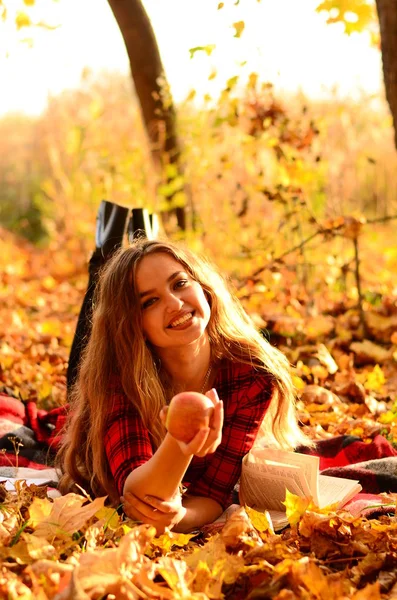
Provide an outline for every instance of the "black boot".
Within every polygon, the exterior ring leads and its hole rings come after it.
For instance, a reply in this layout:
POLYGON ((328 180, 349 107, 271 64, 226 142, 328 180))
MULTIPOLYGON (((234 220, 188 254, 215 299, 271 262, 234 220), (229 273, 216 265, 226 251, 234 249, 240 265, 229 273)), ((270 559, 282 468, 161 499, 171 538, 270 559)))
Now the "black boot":
POLYGON ((131 216, 128 223, 127 232, 128 239, 130 243, 138 237, 147 237, 149 240, 157 238, 159 229, 159 222, 156 214, 149 214, 148 209, 139 208, 132 209, 131 216))
POLYGON ((96 223, 96 247, 90 259, 88 268, 89 278, 87 289, 80 312, 72 345, 69 360, 67 372, 67 391, 69 395, 72 386, 75 382, 78 374, 78 369, 82 352, 88 340, 91 328, 91 318, 93 298, 98 279, 100 269, 113 252, 122 245, 123 237, 125 232, 128 213, 128 209, 117 205, 103 199, 100 205, 97 216, 96 223))

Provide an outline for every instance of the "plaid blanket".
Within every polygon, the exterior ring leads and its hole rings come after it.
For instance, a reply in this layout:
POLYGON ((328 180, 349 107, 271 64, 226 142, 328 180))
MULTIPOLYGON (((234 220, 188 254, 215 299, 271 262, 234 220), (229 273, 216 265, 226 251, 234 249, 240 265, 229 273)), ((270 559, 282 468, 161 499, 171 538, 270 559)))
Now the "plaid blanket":
POLYGON ((61 407, 48 411, 38 409, 35 402, 24 403, 17 399, 5 394, 0 394, 0 466, 16 466, 41 470, 53 465, 55 454, 61 438, 61 432, 66 420, 67 412, 65 407, 61 407))
MULTIPOLYGON (((49 411, 39 410, 34 402, 25 403, 8 395, 0 394, 0 467, 15 466, 41 470, 52 466, 67 416, 67 405, 49 411)), ((323 474, 357 480, 362 484, 363 493, 370 494, 370 504, 374 504, 374 496, 382 492, 397 492, 397 452, 384 437, 377 435, 371 443, 365 443, 359 437, 345 435, 317 442, 314 449, 298 448, 297 451, 316 455, 320 457, 320 469, 323 474)), ((358 494, 362 501, 365 496, 358 494)))
POLYGON ((376 435, 371 443, 366 443, 356 436, 343 435, 317 442, 313 449, 297 448, 298 452, 320 456, 320 471, 325 475, 359 480, 364 492, 374 494, 382 492, 397 492, 397 451, 382 435, 376 435))

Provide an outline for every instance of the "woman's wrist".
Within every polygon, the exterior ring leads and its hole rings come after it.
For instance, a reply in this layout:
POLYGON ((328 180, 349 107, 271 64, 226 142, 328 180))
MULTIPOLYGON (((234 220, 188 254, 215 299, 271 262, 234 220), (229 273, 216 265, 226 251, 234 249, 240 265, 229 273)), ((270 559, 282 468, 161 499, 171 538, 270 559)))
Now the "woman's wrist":
POLYGON ((124 494, 129 491, 138 497, 143 499, 146 495, 158 497, 165 501, 173 499, 179 492, 182 481, 186 471, 194 455, 185 455, 180 448, 178 442, 167 433, 163 441, 153 456, 147 462, 133 470, 127 477, 124 487, 124 494))
POLYGON ((222 514, 223 510, 222 506, 217 502, 211 498, 198 496, 189 496, 187 493, 182 499, 182 503, 186 511, 184 517, 174 527, 174 531, 182 533, 186 533, 212 522, 222 514))

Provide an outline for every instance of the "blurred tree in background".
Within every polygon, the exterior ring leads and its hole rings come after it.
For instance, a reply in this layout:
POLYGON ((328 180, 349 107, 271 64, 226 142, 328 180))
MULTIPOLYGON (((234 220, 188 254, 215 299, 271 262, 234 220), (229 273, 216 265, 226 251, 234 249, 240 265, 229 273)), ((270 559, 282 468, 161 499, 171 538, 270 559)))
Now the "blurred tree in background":
POLYGON ((376 0, 376 8, 373 0, 325 0, 317 8, 318 12, 324 11, 329 14, 328 23, 343 23, 347 34, 366 31, 370 33, 373 43, 380 46, 382 54, 383 70, 386 96, 392 114, 394 126, 394 142, 397 150, 397 3, 393 0, 376 0))
MULTIPOLYGON (((132 79, 139 102, 143 119, 149 140, 151 152, 160 182, 166 184, 177 178, 182 179, 182 170, 180 162, 181 152, 177 134, 176 116, 170 90, 167 82, 156 39, 152 26, 141 0, 108 0, 124 40, 130 63, 132 79), (175 173, 175 178, 169 175, 175 173)), ((187 229, 184 203, 180 206, 175 206, 178 227, 183 230, 187 229)), ((172 208, 174 194, 170 193, 167 198, 172 208)), ((164 209, 163 214, 168 213, 164 209)))
MULTIPOLYGON (((2 159, 0 181, 3 202, 0 217, 5 225, 36 241, 57 232, 67 237, 84 237, 93 230, 95 211, 103 197, 124 205, 145 206, 151 211, 163 212, 172 207, 178 209, 178 226, 183 229, 187 185, 195 206, 197 234, 206 237, 206 243, 237 255, 251 256, 270 248, 277 253, 281 246, 299 244, 320 219, 353 212, 379 219, 392 214, 396 205, 393 181, 397 161, 392 149, 392 129, 386 112, 375 99, 310 101, 301 94, 282 98, 269 82, 262 81, 260 73, 253 72, 245 82, 238 73, 227 81, 217 101, 206 96, 201 103, 195 101, 195 89, 178 108, 178 136, 183 142, 183 150, 179 149, 176 131, 175 112, 166 82, 154 34, 141 2, 136 0, 109 0, 124 39, 139 101, 131 97, 128 79, 114 75, 94 79, 86 70, 79 89, 66 91, 51 99, 45 112, 38 118, 6 117, 0 121, 2 159)), ((376 38, 375 4, 369 13, 364 0, 327 1, 317 7, 330 13, 330 22, 345 19, 347 30, 369 28, 376 38), (355 9, 359 15, 353 27, 347 18, 355 9)), ((18 32, 46 24, 28 16, 39 0, 20 0, 20 9, 13 3, 14 14, 4 12, 6 0, 2 0, 3 20, 12 19, 18 32)), ((245 34, 243 21, 234 24, 235 38, 245 34)), ((192 61, 196 51, 211 52, 211 48, 199 47, 191 49, 192 61)), ((168 233, 177 235, 177 225, 170 223, 168 233)))

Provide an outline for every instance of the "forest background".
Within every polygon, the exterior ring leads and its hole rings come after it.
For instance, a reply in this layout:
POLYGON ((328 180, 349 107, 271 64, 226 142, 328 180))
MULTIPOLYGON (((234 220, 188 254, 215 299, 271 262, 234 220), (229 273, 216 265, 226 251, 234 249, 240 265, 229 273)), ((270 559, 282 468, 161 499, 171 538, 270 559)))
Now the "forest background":
MULTIPOLYGON (((199 61, 212 90, 190 89, 175 102, 154 43, 148 52, 139 35, 129 61, 134 74, 134 56, 146 61, 154 55, 153 88, 146 94, 135 73, 135 92, 129 74, 94 72, 83 65, 80 86, 51 95, 39 115, 11 111, 0 118, 0 222, 1 312, 0 381, 2 389, 26 401, 34 399, 45 410, 66 402, 66 363, 87 279, 87 263, 95 244, 95 217, 102 198, 132 208, 143 207, 160 216, 162 233, 210 256, 228 275, 249 314, 271 342, 284 350, 293 365, 302 425, 315 439, 351 432, 369 441, 380 432, 394 445, 397 440, 397 308, 395 222, 397 211, 395 180, 397 162, 389 91, 387 103, 382 86, 368 91, 350 86, 345 94, 335 88, 310 97, 302 89, 283 89, 264 75, 272 58, 259 54, 254 71, 245 56, 231 65, 227 76, 216 64, 217 38, 189 47, 190 62, 199 61)), ((6 32, 3 61, 8 61, 20 46, 34 46, 40 34, 54 40, 62 26, 49 8, 55 0, 0 1, 0 34, 6 32)), ((353 42, 360 35, 381 54, 381 40, 375 2, 363 0, 313 2, 319 19, 328 19, 330 28, 339 26, 353 42)), ((371 584, 382 571, 382 561, 370 576, 352 573, 357 564, 341 562, 347 583, 340 598, 377 598, 391 590, 397 577, 386 586, 371 584), (370 582, 369 596, 353 596, 370 582)), ((213 12, 229 11, 226 35, 241 44, 248 33, 243 10, 266 0, 213 1, 213 12)), ((306 567, 290 576, 298 578, 306 593, 285 598, 326 598, 337 561, 315 572, 318 583, 329 577, 323 591, 313 590, 303 582, 306 567)), ((20 567, 6 571, 6 585, 22 586, 21 569, 47 554, 44 548, 23 554, 9 551, 20 567)), ((79 524, 67 549, 52 540, 56 558, 78 554, 86 541, 88 521, 79 524)), ((20 538, 29 549, 29 519, 19 505, 7 546, 18 546, 20 538)), ((169 573, 176 565, 159 568, 167 588, 184 595, 169 573)), ((111 0, 110 5, 123 34, 121 2, 111 0)), ((100 539, 119 545, 119 525, 109 531, 100 539)), ((193 588, 212 597, 213 571, 204 585, 193 588)), ((163 541, 152 556, 167 555, 173 544, 163 541)), ((227 595, 237 598, 236 583, 228 573, 227 595)), ((39 588, 43 598, 57 597, 48 583, 39 588)), ((287 543, 279 557, 286 570, 287 543)), ((277 598, 280 591, 275 584, 268 597, 277 598)), ((87 42, 96 17, 87 23, 87 42)), ((141 2, 131 0, 130 6, 141 11, 141 2)), ((247 580, 242 564, 235 571, 247 580)), ((144 19, 142 31, 151 31, 144 19)), ((285 50, 293 57, 293 44, 285 50)), ((176 27, 183 27, 174 14, 176 27)))

